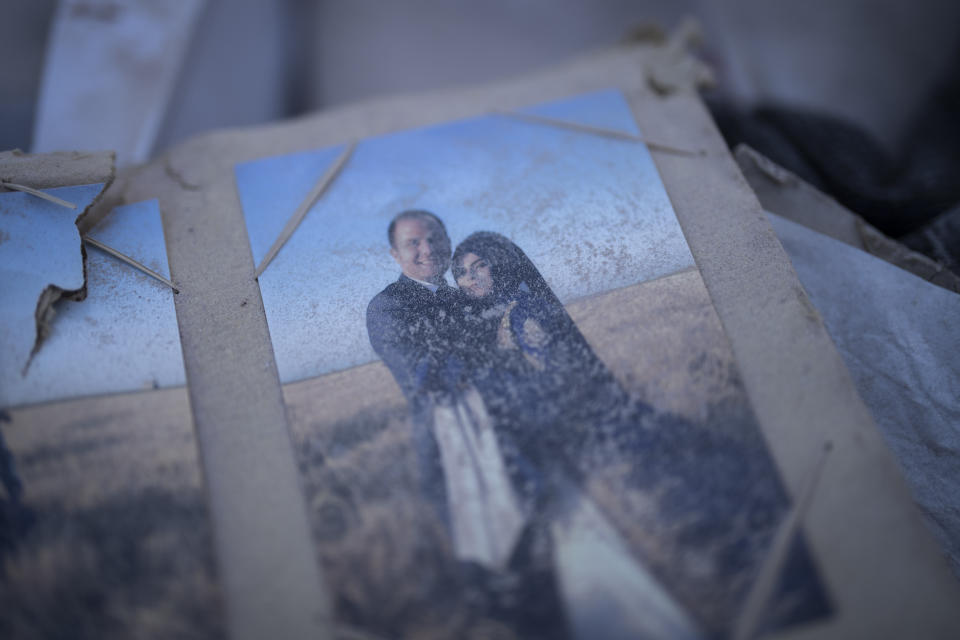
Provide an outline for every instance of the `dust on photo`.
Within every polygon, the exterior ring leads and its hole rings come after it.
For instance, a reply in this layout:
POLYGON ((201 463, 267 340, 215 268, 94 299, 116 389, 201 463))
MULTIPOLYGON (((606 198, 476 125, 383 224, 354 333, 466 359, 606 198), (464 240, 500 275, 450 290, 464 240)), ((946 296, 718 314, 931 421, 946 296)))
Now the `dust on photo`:
MULTIPOLYGON (((492 116, 362 141, 347 166, 260 280, 319 552, 341 627, 380 637, 625 638, 721 638, 756 634, 825 619, 830 602, 800 534, 782 551, 772 543, 792 506, 747 401, 730 348, 647 149, 640 144, 553 126, 492 116), (757 581, 759 572, 773 568, 775 580, 757 581)), ((340 151, 336 149, 269 159, 237 167, 237 179, 256 262, 305 191, 340 151)), ((529 109, 549 118, 637 133, 628 105, 617 92, 601 92, 529 109)))

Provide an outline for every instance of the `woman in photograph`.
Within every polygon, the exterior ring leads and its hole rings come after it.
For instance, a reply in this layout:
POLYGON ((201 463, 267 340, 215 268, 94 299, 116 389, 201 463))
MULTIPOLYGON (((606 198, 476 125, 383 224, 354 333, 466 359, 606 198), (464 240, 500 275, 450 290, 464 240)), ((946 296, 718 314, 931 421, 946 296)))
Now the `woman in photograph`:
POLYGON ((452 270, 461 292, 466 334, 464 359, 472 364, 472 381, 483 396, 492 415, 511 440, 532 456, 534 451, 546 452, 554 461, 561 454, 578 470, 585 471, 605 447, 623 439, 627 420, 635 425, 638 411, 644 413, 622 389, 606 366, 600 361, 535 266, 519 247, 502 235, 491 232, 475 232, 457 247, 452 260, 452 270))
POLYGON ((472 385, 478 390, 491 417, 508 474, 524 506, 530 526, 528 541, 540 539, 544 544, 529 544, 541 552, 518 551, 529 559, 520 572, 549 570, 558 584, 574 637, 633 637, 639 635, 692 639, 702 637, 696 622, 636 556, 604 512, 588 495, 583 483, 591 468, 620 458, 626 435, 643 432, 639 421, 650 411, 642 404, 633 403, 606 367, 597 357, 525 252, 503 236, 492 232, 476 232, 464 240, 454 252, 451 269, 460 289, 465 329, 462 360, 469 363, 472 385))
MULTIPOLYGON (((462 242, 452 256, 452 270, 460 291, 466 334, 463 360, 470 362, 472 381, 487 406, 516 491, 528 508, 528 518, 548 533, 556 571, 565 587, 564 599, 573 619, 596 621, 596 611, 569 588, 578 584, 583 593, 604 593, 601 608, 619 609, 621 620, 631 620, 632 611, 644 610, 646 618, 623 623, 632 631, 641 628, 658 637, 701 638, 700 622, 694 621, 679 602, 716 601, 703 621, 709 629, 723 624, 722 615, 740 605, 750 584, 747 568, 770 542, 776 522, 784 517, 788 501, 761 442, 738 441, 726 435, 631 399, 596 355, 529 258, 510 240, 494 232, 477 232, 462 242), (628 544, 586 488, 593 472, 609 465, 629 468, 622 489, 645 494, 657 513, 654 528, 648 520, 637 539, 628 544), (699 569, 675 560, 699 554, 710 561, 699 569), (579 565, 585 544, 591 561, 579 565)), ((779 599, 792 602, 779 615, 784 621, 806 609, 821 610, 829 608, 816 582, 797 579, 779 599)), ((805 544, 799 539, 790 551, 790 566, 804 566, 805 544)))

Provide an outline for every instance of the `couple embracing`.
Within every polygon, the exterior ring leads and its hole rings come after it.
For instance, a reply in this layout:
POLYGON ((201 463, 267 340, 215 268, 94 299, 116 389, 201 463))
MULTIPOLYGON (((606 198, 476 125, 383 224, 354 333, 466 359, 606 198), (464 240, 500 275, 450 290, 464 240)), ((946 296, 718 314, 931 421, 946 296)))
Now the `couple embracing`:
MULTIPOLYGON (((409 403, 422 492, 448 527, 457 559, 494 573, 506 573, 532 537, 546 540, 555 579, 565 583, 564 571, 577 572, 579 529, 588 530, 613 563, 636 565, 617 534, 582 490, 582 479, 592 465, 603 464, 604 452, 614 450, 625 429, 624 417, 638 410, 594 353, 531 261, 520 248, 500 234, 482 231, 471 234, 453 250, 443 222, 429 211, 411 210, 397 214, 388 227, 389 251, 402 270, 400 278, 374 297, 367 309, 367 329, 372 346, 390 370, 409 403), (444 276, 450 267, 458 287, 451 287, 444 276), (570 549, 570 562, 563 562, 564 549, 570 549)), ((660 601, 659 625, 683 630, 678 637, 695 637, 689 621, 642 567, 634 566, 649 600, 651 589, 660 601)), ((609 583, 602 586, 617 599, 637 589, 609 583)), ((561 595, 570 611, 570 594, 561 595)), ((637 574, 625 581, 637 583, 637 574)))

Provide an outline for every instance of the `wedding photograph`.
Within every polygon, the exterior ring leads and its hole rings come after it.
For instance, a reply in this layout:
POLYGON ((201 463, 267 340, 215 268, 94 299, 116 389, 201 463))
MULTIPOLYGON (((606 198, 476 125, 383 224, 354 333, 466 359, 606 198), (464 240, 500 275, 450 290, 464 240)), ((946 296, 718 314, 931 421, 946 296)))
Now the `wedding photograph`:
POLYGON ((378 637, 629 638, 731 638, 825 620, 833 610, 801 531, 790 530, 791 501, 754 418, 726 337, 647 150, 621 95, 610 90, 540 105, 517 115, 501 114, 365 140, 361 145, 261 159, 235 168, 255 264, 266 264, 259 278, 318 552, 339 625, 378 637), (333 164, 343 165, 279 252, 264 262, 285 220, 333 164))
POLYGON ((960 638, 960 438, 960 324, 960 117, 960 3, 638 0, 418 1, 39 0, 5 7, 6 80, 0 103, 0 639, 143 640, 748 640, 960 638))

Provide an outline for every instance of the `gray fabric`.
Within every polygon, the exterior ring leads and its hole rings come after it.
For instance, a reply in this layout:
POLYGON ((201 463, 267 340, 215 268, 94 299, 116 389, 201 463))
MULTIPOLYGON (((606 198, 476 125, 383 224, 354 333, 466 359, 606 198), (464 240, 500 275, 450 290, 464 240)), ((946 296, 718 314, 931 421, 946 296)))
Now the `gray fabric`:
POLYGON ((956 496, 960 478, 960 297, 866 253, 773 214, 767 214, 798 274, 800 280, 822 317, 887 442, 901 464, 923 515, 948 555, 955 574, 960 578, 960 510, 956 496))

